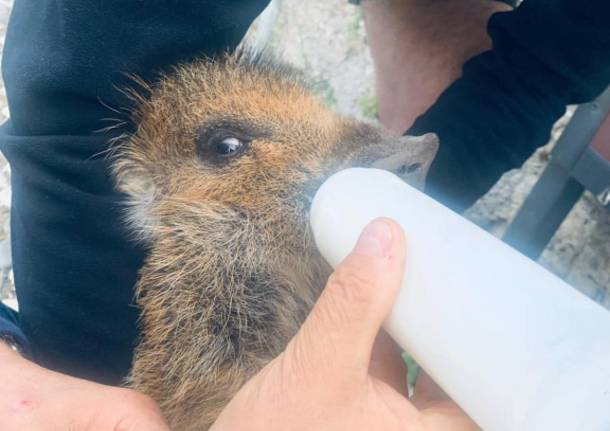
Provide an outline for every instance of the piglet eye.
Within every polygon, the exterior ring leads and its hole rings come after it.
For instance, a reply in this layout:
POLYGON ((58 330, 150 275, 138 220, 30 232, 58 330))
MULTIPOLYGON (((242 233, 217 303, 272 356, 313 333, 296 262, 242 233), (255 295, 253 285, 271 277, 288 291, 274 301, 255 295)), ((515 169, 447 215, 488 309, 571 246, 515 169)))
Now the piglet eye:
POLYGON ((220 156, 229 157, 234 155, 238 153, 245 143, 234 137, 228 137, 223 139, 216 143, 214 147, 214 151, 220 156))
POLYGON ((198 156, 201 161, 207 164, 222 166, 230 163, 234 160, 247 153, 253 140, 263 135, 254 133, 248 125, 238 124, 234 124, 230 122, 217 121, 217 122, 204 126, 197 130, 194 139, 195 148, 198 156))

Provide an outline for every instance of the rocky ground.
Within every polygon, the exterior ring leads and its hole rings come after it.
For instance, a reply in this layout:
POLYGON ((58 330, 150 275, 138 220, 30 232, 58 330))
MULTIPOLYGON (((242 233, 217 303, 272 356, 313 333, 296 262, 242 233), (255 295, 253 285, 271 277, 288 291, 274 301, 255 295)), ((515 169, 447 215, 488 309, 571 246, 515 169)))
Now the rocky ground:
MULTIPOLYGON (((372 119, 376 116, 376 104, 373 87, 374 72, 368 52, 362 17, 359 8, 348 4, 346 0, 275 0, 247 37, 250 44, 260 48, 266 46, 283 59, 305 70, 314 79, 316 91, 325 102, 341 113, 372 119)), ((582 198, 562 226, 540 259, 541 264, 600 302, 610 308, 610 212, 600 207, 594 197, 587 194, 582 198)), ((552 143, 536 153, 521 169, 507 173, 497 185, 468 212, 470 219, 497 235, 501 235, 544 167, 552 143)), ((0 227, 4 226, 4 231, 0 230, 0 239, 6 239, 8 232, 6 223, 10 199, 8 168, 3 160, 0 164, 0 227)), ((0 244, 0 264, 4 265, 3 275, 9 273, 9 249, 6 240, 0 244)), ((11 0, 0 0, 0 32, 4 33, 11 0)), ((9 277, 0 288, 0 298, 13 296, 9 277)), ((3 119, 9 115, 3 90, 0 94, 0 112, 3 119)), ((559 135, 567 119, 557 123, 554 139, 559 135)))

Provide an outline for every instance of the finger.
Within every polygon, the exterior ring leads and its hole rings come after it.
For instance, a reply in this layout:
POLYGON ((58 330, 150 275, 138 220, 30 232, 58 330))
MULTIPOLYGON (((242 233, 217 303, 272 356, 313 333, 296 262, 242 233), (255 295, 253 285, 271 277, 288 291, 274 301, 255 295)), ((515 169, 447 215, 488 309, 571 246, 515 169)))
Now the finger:
POLYGON ((440 401, 449 400, 448 396, 432 379, 429 375, 422 370, 419 374, 415 385, 413 397, 410 399, 418 409, 423 409, 440 401))
MULTIPOLYGON (((120 389, 112 388, 111 391, 114 395, 115 399, 118 404, 117 408, 113 409, 112 414, 105 416, 109 419, 114 418, 116 422, 112 428, 115 431, 170 431, 159 407, 153 399, 138 392, 127 389, 120 389)), ((95 427, 92 429, 107 429, 103 427, 95 427)))
POLYGON ((443 394, 440 398, 430 398, 423 408, 417 408, 414 404, 403 397, 398 395, 390 386, 376 379, 372 379, 372 382, 375 387, 375 393, 383 399, 384 403, 396 416, 403 429, 409 429, 447 431, 475 431, 480 429, 455 403, 448 398, 442 392, 437 392, 435 388, 431 394, 438 395, 443 394))
POLYGON ((426 429, 434 429, 450 431, 473 431, 481 429, 466 414, 426 373, 422 371, 419 376, 415 388, 414 395, 411 400, 413 404, 419 411, 426 429))
POLYGON ((377 219, 367 226, 359 238, 355 249, 336 269, 329 279, 327 285, 309 316, 287 350, 299 362, 298 366, 310 372, 308 377, 319 376, 336 380, 342 376, 348 379, 353 378, 353 373, 360 373, 363 378, 367 375, 374 340, 383 322, 389 313, 401 284, 404 270, 405 250, 405 239, 401 228, 394 222, 388 219, 377 219))
POLYGON ((408 393, 407 380, 407 366, 402 356, 402 351, 385 330, 381 329, 376 338, 374 344, 369 369, 369 374, 377 379, 386 383, 399 393, 406 397, 408 393))
POLYGON ((477 431, 481 429, 457 404, 449 400, 440 401, 426 408, 419 411, 423 427, 421 428, 428 430, 459 431, 477 431))

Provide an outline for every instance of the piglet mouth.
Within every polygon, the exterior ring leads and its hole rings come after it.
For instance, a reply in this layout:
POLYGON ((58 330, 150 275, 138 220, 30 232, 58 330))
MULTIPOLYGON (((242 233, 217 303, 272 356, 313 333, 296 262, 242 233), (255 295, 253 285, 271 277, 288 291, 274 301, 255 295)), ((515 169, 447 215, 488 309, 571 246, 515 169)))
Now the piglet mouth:
POLYGON ((308 211, 310 209, 317 191, 322 184, 326 178, 325 179, 311 182, 305 186, 301 192, 298 197, 299 201, 303 204, 308 211))
POLYGON ((313 202, 314 197, 315 195, 315 191, 313 194, 307 193, 305 193, 301 194, 302 201, 310 207, 313 202))

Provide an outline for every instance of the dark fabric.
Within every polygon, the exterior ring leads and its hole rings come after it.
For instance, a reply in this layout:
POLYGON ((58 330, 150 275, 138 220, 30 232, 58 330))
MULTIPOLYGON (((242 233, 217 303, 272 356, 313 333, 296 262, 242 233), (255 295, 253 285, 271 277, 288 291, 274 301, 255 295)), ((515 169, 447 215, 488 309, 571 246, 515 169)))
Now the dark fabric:
POLYGON ((516 7, 519 1, 520 0, 495 0, 501 2, 513 7, 516 7))
POLYGON ((478 56, 466 63, 463 70, 463 77, 450 86, 440 97, 434 106, 418 119, 408 133, 419 134, 432 131, 439 135, 441 147, 428 176, 427 192, 456 210, 461 211, 468 207, 493 186, 504 172, 520 166, 536 149, 548 141, 552 125, 565 111, 565 106, 593 100, 610 82, 610 3, 605 0, 527 0, 513 12, 495 14, 490 20, 488 29, 493 41, 493 49, 478 56))
POLYGON ((121 222, 121 196, 114 191, 103 152, 108 146, 108 139, 118 133, 95 133, 110 124, 102 119, 118 117, 111 109, 125 107, 128 103, 116 88, 132 84, 124 74, 136 74, 147 80, 154 80, 157 73, 179 63, 201 56, 211 56, 234 48, 267 1, 203 0, 16 0, 8 29, 3 60, 3 70, 12 119, 0 130, 0 145, 12 168, 12 234, 14 273, 20 306, 20 326, 33 348, 36 360, 46 367, 108 383, 118 383, 129 369, 136 335, 137 310, 133 305, 133 286, 145 252, 130 242, 121 222))

